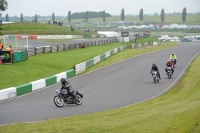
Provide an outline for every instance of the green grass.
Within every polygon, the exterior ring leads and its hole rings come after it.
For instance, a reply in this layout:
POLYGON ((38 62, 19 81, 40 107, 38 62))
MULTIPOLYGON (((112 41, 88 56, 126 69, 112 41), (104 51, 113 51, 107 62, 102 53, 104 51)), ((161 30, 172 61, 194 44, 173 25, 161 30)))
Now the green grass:
MULTIPOLYGON (((86 34, 86 33, 82 31, 78 30, 75 29, 75 32, 71 32, 71 29, 69 27, 63 26, 50 25, 46 24, 34 23, 12 23, 10 24, 6 24, 2 26, 2 30, 1 33, 4 34, 20 34, 37 35, 69 35, 81 35, 86 34)), ((88 33, 87 34, 91 34, 89 33, 88 33)))
POLYGON ((3 75, 3 78, 1 78, 0 83, 0 89, 2 89, 23 84, 29 82, 57 74, 58 73, 72 69, 73 69, 76 64, 83 62, 96 56, 100 54, 102 54, 110 50, 123 45, 126 44, 131 44, 129 43, 116 43, 114 44, 107 45, 90 47, 83 49, 79 49, 66 51, 55 53, 45 54, 34 56, 28 57, 30 58, 26 61, 21 62, 10 65, 6 64, 0 65, 0 75, 3 75), (12 82, 9 81, 12 80, 12 82))
MULTIPOLYGON (((55 133, 59 133, 63 132, 72 133, 78 132, 85 133, 103 133, 107 132, 112 133, 117 133, 121 132, 130 133, 195 133, 200 132, 200 85, 199 87, 200 79, 200 60, 200 55, 199 54, 195 60, 192 63, 188 69, 188 71, 184 77, 174 88, 158 97, 147 101, 142 103, 123 108, 86 115, 73 116, 64 118, 59 118, 48 120, 41 122, 30 123, 24 124, 18 124, 3 126, 0 127, 0 132, 3 133, 42 133, 46 132, 55 133)), ((120 54, 124 56, 123 58, 126 58, 135 55, 134 51, 130 52, 120 52, 117 56, 120 54)), ((109 58, 115 60, 116 56, 109 58)), ((144 48, 139 50, 145 50, 144 48)))
POLYGON ((138 39, 137 38, 136 43, 142 43, 149 42, 153 42, 157 41, 153 36, 149 36, 151 37, 138 39))

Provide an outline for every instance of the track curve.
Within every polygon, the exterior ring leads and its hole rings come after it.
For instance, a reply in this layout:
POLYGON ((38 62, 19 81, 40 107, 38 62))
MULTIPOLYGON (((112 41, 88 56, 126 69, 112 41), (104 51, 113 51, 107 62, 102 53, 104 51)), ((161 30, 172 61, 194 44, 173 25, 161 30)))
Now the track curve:
POLYGON ((54 105, 53 100, 55 90, 60 88, 60 84, 55 85, 39 91, 6 101, 0 102, 0 125, 27 122, 46 120, 51 118, 64 117, 75 115, 86 114, 109 110, 126 106, 143 101, 150 98, 155 96, 165 91, 178 78, 191 59, 200 51, 200 43, 194 42, 192 43, 179 43, 180 45, 176 47, 165 50, 149 53, 133 57, 129 59, 110 65, 89 73, 70 79, 70 82, 74 88, 84 95, 83 104, 79 106, 66 105, 62 108, 58 108, 54 105), (167 60, 173 51, 177 56, 177 66, 174 73, 172 79, 168 79, 166 74, 164 70, 165 64, 167 60), (152 62, 156 63, 160 70, 162 80, 158 84, 154 84, 152 78, 150 74, 150 70, 152 62))

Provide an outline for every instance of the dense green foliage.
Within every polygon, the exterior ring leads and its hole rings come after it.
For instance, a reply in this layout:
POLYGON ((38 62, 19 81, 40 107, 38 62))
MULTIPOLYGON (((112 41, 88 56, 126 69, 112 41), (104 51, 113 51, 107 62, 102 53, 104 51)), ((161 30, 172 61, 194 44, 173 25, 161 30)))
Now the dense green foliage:
POLYGON ((5 0, 0 0, 0 11, 5 11, 7 9, 8 5, 7 1, 5 0))
POLYGON ((140 43, 151 42, 157 41, 153 36, 149 36, 151 37, 138 39, 137 38, 136 43, 140 43))
POLYGON ((186 7, 184 7, 182 13, 182 21, 185 22, 186 21, 187 11, 186 7))
POLYGON ((121 16, 120 14, 121 20, 121 21, 125 21, 125 14, 124 7, 121 11, 121 16))
POLYGON ((143 22, 143 9, 140 9, 139 16, 141 22, 143 22))
MULTIPOLYGON (((88 11, 88 18, 102 18, 102 12, 104 11, 98 12, 96 12, 88 11)), ((72 19, 85 19, 85 12, 74 12, 76 13, 72 13, 72 19)), ((108 13, 105 13, 106 18, 107 17, 111 17, 112 16, 108 13)))
POLYGON ((161 15, 161 22, 163 23, 164 22, 165 12, 163 8, 161 11, 160 17, 161 15))

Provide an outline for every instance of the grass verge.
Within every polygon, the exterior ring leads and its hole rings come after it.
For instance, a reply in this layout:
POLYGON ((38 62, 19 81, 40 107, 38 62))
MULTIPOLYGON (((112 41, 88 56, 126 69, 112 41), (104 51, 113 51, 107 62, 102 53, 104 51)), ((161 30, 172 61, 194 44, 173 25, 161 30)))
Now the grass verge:
POLYGON ((113 44, 100 46, 96 46, 90 47, 83 49, 79 49, 60 52, 47 54, 43 54, 35 56, 32 56, 26 61, 15 63, 11 65, 6 64, 0 65, 0 75, 3 75, 3 78, 1 78, 0 83, 0 89, 8 88, 8 87, 21 85, 22 84, 43 78, 45 78, 74 68, 74 65, 83 62, 103 53, 120 46, 129 44, 131 43, 115 43, 113 44))
MULTIPOLYGON (((44 122, 35 123, 19 124, 3 126, 0 127, 0 133, 28 133, 41 133, 48 132, 52 133, 63 132, 69 132, 96 133, 103 133, 107 132, 112 133, 120 132, 133 133, 151 133, 193 133, 200 132, 200 85, 199 87, 200 79, 200 60, 200 54, 197 57, 188 68, 188 71, 185 75, 180 81, 174 88, 158 97, 139 104, 133 105, 125 108, 121 108, 113 110, 91 114, 85 115, 66 117, 68 118, 60 118, 48 120, 42 121, 44 122)), ((125 58, 129 55, 127 54, 124 58, 125 58)), ((118 53, 122 54, 123 52, 118 53)))

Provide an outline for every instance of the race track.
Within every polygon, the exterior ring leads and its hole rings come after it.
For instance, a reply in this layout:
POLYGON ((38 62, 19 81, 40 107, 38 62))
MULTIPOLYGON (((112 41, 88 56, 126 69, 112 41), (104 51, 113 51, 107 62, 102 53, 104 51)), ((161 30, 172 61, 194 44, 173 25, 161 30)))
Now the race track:
POLYGON ((141 55, 116 63, 86 74, 70 79, 72 86, 77 90, 84 95, 83 104, 79 106, 70 105, 66 105, 61 108, 56 107, 53 102, 53 98, 55 94, 55 90, 60 88, 60 84, 55 85, 39 91, 6 101, 0 102, 0 125, 7 124, 27 122, 38 121, 54 118, 61 117, 65 117, 69 116, 99 112, 122 107, 137 103, 151 98, 160 94, 164 92, 169 89, 172 85, 177 80, 190 61, 200 50, 200 43, 194 42, 192 43, 179 43, 180 45, 176 47, 165 50, 150 53, 141 55), (164 70, 165 64, 167 60, 172 52, 176 54, 178 59, 174 74, 171 79, 168 79, 166 74, 164 70), (156 63, 160 70, 162 80, 158 84, 154 84, 154 83, 150 74, 150 70, 152 62, 156 63))

